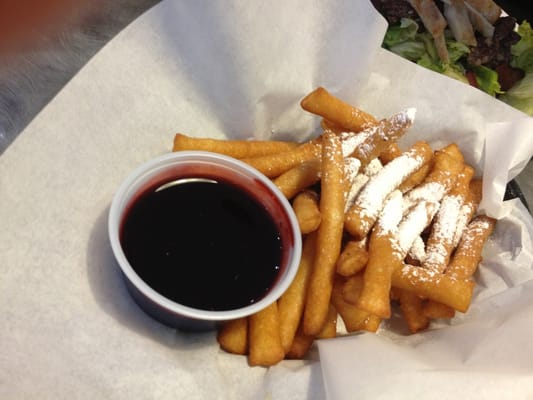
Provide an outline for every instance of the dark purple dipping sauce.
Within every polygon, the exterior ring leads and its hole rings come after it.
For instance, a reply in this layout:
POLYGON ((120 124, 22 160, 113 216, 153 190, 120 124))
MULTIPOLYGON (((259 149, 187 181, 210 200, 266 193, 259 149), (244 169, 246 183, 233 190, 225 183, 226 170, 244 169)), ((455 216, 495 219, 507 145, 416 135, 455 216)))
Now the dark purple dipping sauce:
POLYGON ((280 233, 282 223, 276 221, 261 202, 249 191, 219 177, 197 176, 176 179, 167 184, 157 183, 142 191, 128 208, 122 222, 120 238, 125 255, 135 272, 153 289, 170 300, 190 307, 207 310, 227 310, 240 308, 255 302, 265 296, 277 279, 282 262, 283 244, 280 233))

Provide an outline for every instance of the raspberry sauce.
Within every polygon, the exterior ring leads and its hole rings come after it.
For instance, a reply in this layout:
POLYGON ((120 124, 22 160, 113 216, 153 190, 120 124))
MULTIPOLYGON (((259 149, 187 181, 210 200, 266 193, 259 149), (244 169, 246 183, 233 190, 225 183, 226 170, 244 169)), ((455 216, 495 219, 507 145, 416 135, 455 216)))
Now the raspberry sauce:
POLYGON ((149 286, 162 295, 180 304, 206 310, 226 310, 239 308, 254 303, 266 295, 276 280, 282 263, 283 243, 281 239, 279 224, 252 193, 222 179, 206 176, 180 178, 162 185, 158 183, 144 190, 133 202, 126 212, 121 228, 121 244, 129 263, 136 272, 149 286))

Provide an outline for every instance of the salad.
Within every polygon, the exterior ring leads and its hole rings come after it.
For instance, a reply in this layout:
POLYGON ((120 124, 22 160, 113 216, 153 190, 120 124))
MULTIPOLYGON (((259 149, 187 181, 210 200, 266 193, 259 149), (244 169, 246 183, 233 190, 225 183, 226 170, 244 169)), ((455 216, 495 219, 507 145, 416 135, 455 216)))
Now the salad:
POLYGON ((499 6, 491 0, 371 0, 375 7, 390 23, 383 42, 383 47, 422 66, 446 75, 474 86, 520 110, 533 117, 533 29, 527 20, 518 24, 515 18, 505 15, 499 6))

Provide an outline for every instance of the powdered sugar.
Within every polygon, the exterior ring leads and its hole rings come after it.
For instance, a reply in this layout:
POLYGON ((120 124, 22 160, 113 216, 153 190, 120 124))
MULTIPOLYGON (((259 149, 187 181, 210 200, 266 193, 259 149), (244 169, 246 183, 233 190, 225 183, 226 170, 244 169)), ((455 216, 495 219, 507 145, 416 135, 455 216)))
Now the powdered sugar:
POLYGON ((346 194, 345 212, 347 212, 354 202, 356 198, 363 186, 367 183, 370 178, 363 173, 359 173, 352 182, 348 191, 346 194))
POLYGON ((453 247, 457 246, 466 227, 473 212, 473 205, 469 203, 464 203, 461 207, 457 220, 456 224, 456 228, 453 239, 453 247))
POLYGON ((346 157, 344 160, 344 171, 345 177, 349 182, 353 182, 358 174, 361 164, 359 160, 357 158, 353 157, 346 157))
POLYGON ((417 236, 419 237, 416 237, 411 246, 408 253, 410 257, 416 260, 420 263, 422 263, 426 258, 426 254, 425 243, 421 236, 417 236))
MULTIPOLYGON (((437 284, 443 275, 434 271, 429 270, 420 268, 409 264, 405 264, 400 271, 401 275, 406 278, 410 280, 414 285, 417 282, 427 282, 431 281, 437 284)), ((447 278, 454 279, 451 276, 447 278)))
POLYGON ((428 182, 416 187, 405 194, 404 199, 404 211, 406 211, 411 207, 420 201, 423 200, 435 202, 440 202, 445 194, 447 189, 442 183, 438 182, 428 182))
POLYGON ((404 113, 405 118, 412 124, 414 122, 416 113, 416 108, 412 107, 407 109, 406 109, 404 113))
POLYGON ((487 231, 490 227, 490 223, 488 219, 484 218, 475 218, 468 226, 464 233, 462 237, 463 243, 462 241, 462 246, 465 251, 470 250, 474 246, 474 242, 483 232, 487 231))
MULTIPOLYGON (((388 141, 398 137, 407 129, 411 126, 414 121, 416 112, 416 108, 409 108, 405 110, 397 113, 389 118, 360 132, 360 134, 364 134, 367 138, 378 137, 383 141, 388 141)), ((375 149, 375 141, 366 141, 357 147, 359 154, 365 158, 369 158, 372 153, 375 149)))
POLYGON ((463 201, 463 196, 450 195, 443 198, 437 215, 434 222, 430 238, 428 241, 427 252, 427 257, 422 265, 424 267, 434 269, 438 271, 443 272, 448 262, 452 247, 454 237, 456 230, 456 223, 458 219, 463 201))
POLYGON ((380 171, 383 169, 383 165, 379 159, 375 158, 367 164, 364 168, 364 174, 368 176, 369 177, 371 177, 375 175, 380 171))
POLYGON ((359 146, 367 139, 370 134, 369 130, 356 133, 354 132, 343 132, 338 135, 341 141, 342 151, 344 157, 349 157, 355 150, 359 146))
POLYGON ((416 239, 430 222, 438 209, 440 203, 429 201, 421 201, 416 206, 411 209, 401 222, 398 228, 399 244, 404 257, 408 254, 407 253, 416 239))
POLYGON ((383 233, 388 234, 397 234, 398 230, 398 225, 402 218, 402 193, 398 190, 394 190, 389 196, 386 200, 377 222, 379 228, 383 233))
MULTIPOLYGON (((345 212, 347 212, 354 202, 361 190, 367 183, 371 177, 381 170, 383 167, 379 159, 376 158, 364 167, 363 171, 358 173, 351 181, 349 190, 347 191, 346 195, 345 212)), ((359 160, 352 156, 353 159, 359 160)))
POLYGON ((415 151, 409 151, 394 159, 386 165, 375 175, 371 179, 368 183, 362 190, 355 203, 361 209, 363 214, 371 218, 376 218, 382 206, 383 202, 388 195, 399 186, 406 177, 420 167, 424 159, 415 153, 415 151))

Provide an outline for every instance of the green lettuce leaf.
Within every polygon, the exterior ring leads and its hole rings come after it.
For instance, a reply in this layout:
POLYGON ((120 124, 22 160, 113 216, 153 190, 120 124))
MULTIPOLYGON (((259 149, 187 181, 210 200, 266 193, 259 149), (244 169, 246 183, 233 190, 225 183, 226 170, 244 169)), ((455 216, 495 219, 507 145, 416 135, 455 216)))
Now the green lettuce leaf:
POLYGON ((450 63, 443 63, 439 58, 433 39, 428 33, 418 35, 420 40, 424 42, 426 53, 424 54, 418 59, 417 64, 429 69, 440 73, 457 80, 468 83, 463 65, 457 61, 469 51, 468 47, 458 42, 449 39, 446 43, 450 57, 450 63))
POLYGON ((397 45, 403 43, 411 41, 416 41, 416 37, 419 26, 414 20, 407 18, 402 18, 399 25, 390 26, 387 31, 385 35, 383 43, 384 47, 389 48, 397 45))
POLYGON ((424 44, 418 41, 405 41, 407 42, 400 43, 389 47, 389 50, 401 56, 402 57, 414 62, 418 61, 422 57, 423 57, 426 52, 424 44))
POLYGON ((383 46, 393 52, 424 67, 443 74, 458 80, 468 83, 465 73, 464 67, 458 61, 469 52, 468 46, 454 40, 451 36, 447 38, 446 43, 450 58, 450 63, 445 64, 440 61, 432 36, 427 32, 418 32, 419 26, 414 20, 407 18, 403 18, 399 25, 391 26, 387 31, 383 42, 383 46))
POLYGON ((519 68, 525 71, 525 75, 523 79, 516 84, 509 90, 498 98, 501 100, 533 117, 533 30, 529 22, 524 21, 518 26, 517 31, 521 38, 518 42, 511 47, 512 60, 510 64, 514 67, 519 68))
POLYGON ((500 85, 498 81, 498 75, 496 71, 487 67, 483 66, 476 66, 471 68, 475 74, 476 78, 479 88, 487 93, 492 96, 503 93, 500 85))
POLYGON ((424 32, 417 35, 417 39, 421 41, 424 45, 426 50, 426 54, 424 58, 428 57, 430 59, 424 61, 424 63, 431 62, 435 64, 441 63, 434 41, 432 37, 428 32, 424 32))
POLYGON ((528 72, 533 70, 533 30, 529 22, 525 21, 518 26, 517 32, 522 37, 518 42, 511 47, 512 60, 511 65, 528 72))
POLYGON ((463 66, 460 64, 455 63, 457 64, 450 64, 446 65, 443 72, 442 73, 450 77, 465 83, 469 84, 469 82, 465 74, 465 70, 463 66))
POLYGON ((470 51, 469 47, 463 43, 453 40, 447 40, 446 45, 449 53, 450 63, 456 63, 463 57, 467 55, 470 51))
POLYGON ((533 71, 528 71, 522 80, 505 93, 498 98, 513 107, 518 109, 531 116, 533 116, 533 71))
POLYGON ((460 64, 445 64, 437 60, 433 60, 427 54, 421 57, 417 63, 419 65, 429 69, 465 83, 469 83, 467 78, 465 74, 465 68, 460 64))
MULTIPOLYGON (((449 55, 449 63, 443 63, 439 57, 432 36, 427 32, 419 32, 419 26, 413 19, 403 18, 399 25, 390 26, 387 31, 383 43, 383 47, 395 53, 424 67, 468 84, 469 83, 463 63, 466 56, 470 51, 468 46, 455 40, 449 31, 446 36, 446 44, 449 55)), ((527 71, 526 77, 515 87, 504 94, 498 82, 497 72, 484 66, 468 67, 474 73, 478 88, 493 96, 499 96, 502 100, 527 113, 531 113, 533 101, 533 30, 528 22, 524 21, 517 30, 522 39, 512 47, 513 59, 511 65, 527 71)))

